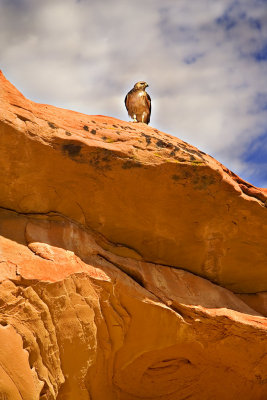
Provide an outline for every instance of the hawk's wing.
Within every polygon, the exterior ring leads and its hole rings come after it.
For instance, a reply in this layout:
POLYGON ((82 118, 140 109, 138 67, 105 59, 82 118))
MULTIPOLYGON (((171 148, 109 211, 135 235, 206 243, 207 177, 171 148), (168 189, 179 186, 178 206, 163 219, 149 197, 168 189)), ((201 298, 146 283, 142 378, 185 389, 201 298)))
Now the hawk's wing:
POLYGON ((147 120, 147 125, 150 121, 151 109, 151 100, 150 96, 146 91, 146 96, 145 98, 147 105, 149 109, 149 114, 147 120))
POLYGON ((126 108, 128 111, 128 94, 127 94, 124 101, 125 103, 126 108))
POLYGON ((151 100, 150 96, 146 91, 146 102, 149 108, 149 111, 151 115, 151 100))
POLYGON ((132 90, 130 90, 127 94, 125 98, 125 105, 128 112, 129 110, 129 104, 130 96, 129 96, 132 92, 132 90))

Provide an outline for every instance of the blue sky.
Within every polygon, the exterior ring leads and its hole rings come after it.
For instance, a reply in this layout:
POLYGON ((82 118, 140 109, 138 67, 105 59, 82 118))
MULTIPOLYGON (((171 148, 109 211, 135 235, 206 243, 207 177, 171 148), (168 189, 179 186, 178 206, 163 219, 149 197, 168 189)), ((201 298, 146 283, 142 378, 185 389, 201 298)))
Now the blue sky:
POLYGON ((29 98, 40 103, 46 103, 90 114, 101 114, 129 120, 124 105, 124 96, 137 80, 146 80, 150 86, 148 90, 152 99, 152 112, 151 125, 190 143, 213 156, 244 179, 260 187, 267 187, 267 0, 136 0, 132 2, 124 0, 0 0, 0 67, 8 79, 29 98))

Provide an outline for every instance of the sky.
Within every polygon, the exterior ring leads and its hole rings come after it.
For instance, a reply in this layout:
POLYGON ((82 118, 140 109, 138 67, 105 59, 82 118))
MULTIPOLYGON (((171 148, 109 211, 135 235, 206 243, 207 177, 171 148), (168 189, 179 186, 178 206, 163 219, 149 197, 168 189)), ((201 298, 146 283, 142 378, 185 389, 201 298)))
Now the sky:
POLYGON ((8 79, 27 97, 36 102, 49 104, 89 114, 105 115, 129 121, 124 104, 124 97, 137 81, 144 80, 149 84, 148 91, 152 100, 151 126, 180 138, 214 157, 244 179, 259 187, 267 187, 267 0, 106 0, 0 0, 0 68, 8 79))

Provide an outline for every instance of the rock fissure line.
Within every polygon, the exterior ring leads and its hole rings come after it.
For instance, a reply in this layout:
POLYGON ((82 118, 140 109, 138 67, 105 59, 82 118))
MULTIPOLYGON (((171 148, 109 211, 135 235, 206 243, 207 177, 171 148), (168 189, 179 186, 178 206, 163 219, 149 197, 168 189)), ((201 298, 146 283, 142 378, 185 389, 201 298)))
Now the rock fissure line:
POLYGON ((144 288, 145 288, 144 283, 141 277, 140 280, 138 277, 133 274, 130 274, 125 271, 125 267, 124 269, 119 263, 116 263, 113 261, 107 256, 101 253, 96 254, 103 259, 110 264, 111 264, 119 269, 128 276, 132 279, 139 285, 144 288))
MULTIPOLYGON (((70 222, 76 226, 86 231, 92 232, 97 235, 99 235, 103 237, 105 241, 116 247, 125 247, 130 250, 132 250, 142 257, 135 249, 124 244, 120 243, 113 243, 111 242, 100 234, 89 227, 82 224, 64 215, 57 211, 52 210, 45 212, 35 212, 31 211, 27 212, 22 211, 18 211, 14 209, 1 206, 0 205, 0 209, 7 211, 13 212, 19 215, 28 216, 46 216, 50 217, 57 216, 70 222)), ((178 269, 184 271, 188 271, 181 267, 177 267, 172 265, 164 264, 158 264, 153 262, 147 261, 142 258, 142 261, 146 262, 152 265, 159 265, 163 267, 178 269)), ((141 281, 132 277, 137 283, 144 287, 141 281)), ((29 249, 38 256, 45 259, 45 258, 38 254, 31 248, 29 249)), ((201 275, 197 275, 190 271, 190 273, 196 276, 204 278, 201 275)), ((206 279, 214 284, 217 283, 210 280, 205 277, 204 279, 206 279)), ((122 271, 122 269, 118 264, 118 266, 122 271)), ((101 253, 101 257, 106 258, 102 255, 101 253)), ((26 226, 25 229, 26 231, 26 226)))
MULTIPOLYGON (((184 268, 166 264, 151 262, 146 260, 133 248, 121 243, 113 243, 91 228, 80 223, 55 210, 51 210, 46 212, 28 211, 29 212, 20 211, 10 208, 0 206, 0 209, 18 214, 24 216, 39 216, 56 217, 60 217, 64 220, 66 220, 85 231, 92 233, 103 238, 103 240, 110 244, 111 246, 115 246, 115 248, 124 247, 137 253, 141 257, 143 261, 151 265, 159 265, 163 267, 176 269, 187 272, 189 271, 185 269, 184 268)), ((139 279, 137 275, 132 275, 128 274, 122 266, 101 253, 99 254, 102 258, 110 262, 116 266, 122 271, 128 275, 140 285, 140 286, 145 287, 142 281, 142 278, 139 279)), ((208 279, 207 276, 199 275, 191 271, 189 272, 193 275, 205 279, 210 282, 219 287, 218 282, 215 280, 208 279)), ((37 256, 49 261, 50 260, 46 258, 32 248, 28 246, 29 249, 37 256)), ((258 292, 252 293, 243 293, 232 291, 235 294, 241 295, 263 293, 267 291, 263 290, 258 292)), ((27 285, 29 281, 22 278, 23 282, 27 285)), ((16 266, 16 275, 20 275, 18 271, 16 266)), ((215 239, 212 238, 207 240, 211 241, 215 239)), ((26 231, 26 225, 25 227, 25 233, 26 231)), ((79 208, 83 211, 81 207, 79 208)))

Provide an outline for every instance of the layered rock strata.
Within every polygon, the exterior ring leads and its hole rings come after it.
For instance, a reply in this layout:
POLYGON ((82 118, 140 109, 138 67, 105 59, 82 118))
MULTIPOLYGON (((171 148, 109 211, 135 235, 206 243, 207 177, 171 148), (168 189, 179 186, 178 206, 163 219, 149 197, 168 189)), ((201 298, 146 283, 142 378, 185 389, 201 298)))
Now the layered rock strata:
POLYGON ((135 124, 101 116, 90 116, 29 101, 0 74, 0 308, 0 398, 11 400, 140 400, 190 400, 222 399, 263 400, 267 399, 267 308, 266 304, 267 282, 267 192, 242 180, 214 159, 187 143, 142 124, 135 124))

